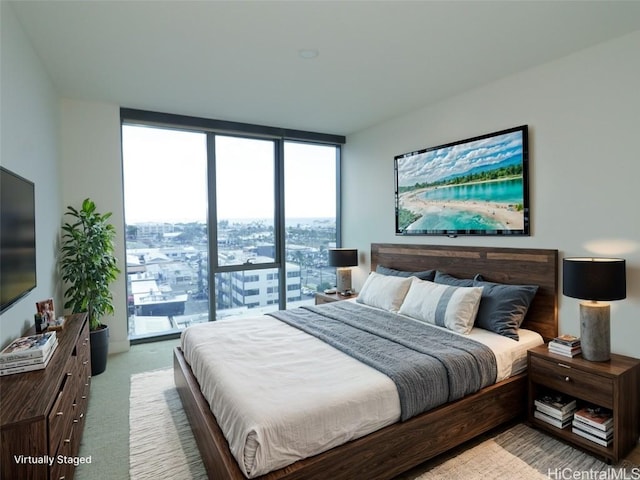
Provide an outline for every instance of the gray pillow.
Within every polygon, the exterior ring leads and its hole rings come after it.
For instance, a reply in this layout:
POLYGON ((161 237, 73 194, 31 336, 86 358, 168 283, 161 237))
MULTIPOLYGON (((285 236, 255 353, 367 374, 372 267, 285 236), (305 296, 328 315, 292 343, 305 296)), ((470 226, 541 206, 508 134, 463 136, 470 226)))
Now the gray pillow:
POLYGON ((435 278, 435 283, 443 284, 452 286, 471 287, 475 286, 474 283, 474 279, 460 279, 453 276, 440 271, 436 271, 435 278))
POLYGON ((414 276, 422 280, 434 281, 435 270, 420 271, 419 272, 405 271, 398 270, 378 265, 375 272, 383 275, 403 277, 407 277, 414 276))
POLYGON ((476 319, 475 326, 488 330, 518 341, 519 337, 517 330, 522 323, 530 305, 539 287, 534 285, 512 285, 476 280, 472 284, 477 287, 483 287, 481 301, 476 319))

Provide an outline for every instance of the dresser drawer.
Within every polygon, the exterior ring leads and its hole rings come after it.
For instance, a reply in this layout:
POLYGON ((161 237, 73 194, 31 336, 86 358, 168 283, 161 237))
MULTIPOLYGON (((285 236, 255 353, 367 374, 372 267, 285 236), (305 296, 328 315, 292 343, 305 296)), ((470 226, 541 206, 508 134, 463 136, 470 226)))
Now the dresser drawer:
POLYGON ((60 389, 53 407, 49 413, 48 417, 49 435, 49 452, 56 452, 61 444, 64 436, 69 430, 73 424, 74 414, 74 405, 76 392, 74 391, 76 387, 73 372, 68 372, 63 378, 60 389))
POLYGON ((54 461, 50 471, 50 480, 70 480, 74 477, 75 469, 72 460, 76 452, 74 452, 74 443, 79 443, 79 439, 77 439, 76 430, 75 426, 73 425, 65 433, 64 437, 56 453, 54 461))
POLYGON ((529 373, 532 381, 586 401, 592 402, 598 405, 609 408, 613 408, 613 380, 607 377, 583 371, 561 361, 545 360, 532 355, 530 359, 530 369, 529 373))

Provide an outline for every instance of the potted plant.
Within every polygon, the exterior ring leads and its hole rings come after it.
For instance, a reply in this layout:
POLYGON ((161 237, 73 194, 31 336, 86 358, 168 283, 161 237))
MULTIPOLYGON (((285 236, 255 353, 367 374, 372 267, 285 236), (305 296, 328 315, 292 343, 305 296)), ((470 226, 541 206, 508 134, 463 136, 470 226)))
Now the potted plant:
POLYGON ((100 374, 106 369, 109 333, 108 326, 101 323, 102 316, 114 313, 113 298, 109 286, 117 277, 120 272, 114 252, 115 227, 107 221, 112 213, 101 214, 97 212, 95 203, 89 199, 84 199, 80 210, 68 205, 65 215, 72 219, 61 227, 63 232, 60 263, 62 278, 66 285, 64 309, 69 309, 74 313, 87 312, 90 332, 92 375, 100 374))

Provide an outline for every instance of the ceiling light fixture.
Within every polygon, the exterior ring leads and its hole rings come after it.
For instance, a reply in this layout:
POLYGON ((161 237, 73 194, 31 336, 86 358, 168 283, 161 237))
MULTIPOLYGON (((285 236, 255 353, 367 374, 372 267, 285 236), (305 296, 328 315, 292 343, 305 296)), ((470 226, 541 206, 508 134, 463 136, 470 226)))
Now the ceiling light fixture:
POLYGON ((300 49, 298 52, 299 57, 305 59, 311 59, 315 58, 319 55, 319 51, 316 49, 300 49))

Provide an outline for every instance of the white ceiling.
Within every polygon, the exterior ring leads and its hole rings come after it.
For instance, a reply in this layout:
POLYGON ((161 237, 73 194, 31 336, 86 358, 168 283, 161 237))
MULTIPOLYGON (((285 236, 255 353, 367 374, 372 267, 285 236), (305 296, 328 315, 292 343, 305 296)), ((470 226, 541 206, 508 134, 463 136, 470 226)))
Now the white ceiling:
POLYGON ((225 120, 346 135, 458 93, 607 40, 640 29, 640 1, 293 1, 102 1, 98 0, 68 1, 11 1, 16 15, 62 96, 115 103, 121 106, 225 120), (299 49, 318 49, 319 55, 313 59, 299 58, 299 49))

